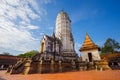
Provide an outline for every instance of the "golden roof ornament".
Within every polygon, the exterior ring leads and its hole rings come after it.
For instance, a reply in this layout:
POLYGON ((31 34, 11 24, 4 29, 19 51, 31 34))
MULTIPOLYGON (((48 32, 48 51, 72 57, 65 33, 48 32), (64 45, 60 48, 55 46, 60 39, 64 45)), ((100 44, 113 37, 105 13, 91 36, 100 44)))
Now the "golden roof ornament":
POLYGON ((100 50, 100 49, 91 39, 88 34, 87 32, 86 35, 85 40, 81 48, 80 47, 80 51, 83 51, 96 49, 100 50))

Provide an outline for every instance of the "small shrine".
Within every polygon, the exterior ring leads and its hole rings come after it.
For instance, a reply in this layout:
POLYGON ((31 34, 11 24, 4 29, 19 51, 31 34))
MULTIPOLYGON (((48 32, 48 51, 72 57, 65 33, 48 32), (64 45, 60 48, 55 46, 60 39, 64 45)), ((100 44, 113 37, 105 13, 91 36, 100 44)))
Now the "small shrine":
MULTIPOLYGON (((87 32, 86 35, 85 40, 81 48, 80 49, 81 53, 82 51, 82 61, 80 62, 86 62, 87 71, 88 70, 101 70, 99 71, 106 70, 110 70, 111 69, 108 65, 108 61, 104 59, 101 59, 99 52, 100 52, 100 47, 93 42, 89 36, 87 32)), ((85 67, 86 66, 82 66, 84 69, 85 67)), ((81 64, 80 66, 81 68, 81 64)))
POLYGON ((90 38, 88 34, 86 32, 86 35, 84 43, 80 49, 80 50, 82 53, 82 60, 84 61, 88 60, 86 61, 91 62, 94 60, 94 61, 97 60, 101 60, 99 53, 100 49, 90 38))

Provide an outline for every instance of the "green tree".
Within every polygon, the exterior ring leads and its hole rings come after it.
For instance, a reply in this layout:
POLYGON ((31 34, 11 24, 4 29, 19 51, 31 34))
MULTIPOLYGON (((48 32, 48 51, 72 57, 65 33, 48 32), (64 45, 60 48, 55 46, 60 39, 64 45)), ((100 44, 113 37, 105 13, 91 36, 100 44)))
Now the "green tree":
POLYGON ((38 51, 34 50, 27 52, 23 54, 19 54, 18 56, 20 57, 27 58, 29 57, 30 58, 39 53, 38 51))
POLYGON ((119 43, 113 39, 109 38, 108 38, 104 44, 104 45, 101 50, 102 53, 110 53, 119 52, 120 47, 120 43, 119 43))

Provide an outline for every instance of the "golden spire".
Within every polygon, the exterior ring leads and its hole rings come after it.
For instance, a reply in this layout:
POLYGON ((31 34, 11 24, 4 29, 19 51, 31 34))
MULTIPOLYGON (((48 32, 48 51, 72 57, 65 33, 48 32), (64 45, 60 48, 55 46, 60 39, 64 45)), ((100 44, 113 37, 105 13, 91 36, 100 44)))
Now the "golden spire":
POLYGON ((90 38, 87 32, 86 35, 84 43, 80 49, 80 51, 82 51, 94 49, 98 49, 100 48, 96 45, 94 43, 90 38))

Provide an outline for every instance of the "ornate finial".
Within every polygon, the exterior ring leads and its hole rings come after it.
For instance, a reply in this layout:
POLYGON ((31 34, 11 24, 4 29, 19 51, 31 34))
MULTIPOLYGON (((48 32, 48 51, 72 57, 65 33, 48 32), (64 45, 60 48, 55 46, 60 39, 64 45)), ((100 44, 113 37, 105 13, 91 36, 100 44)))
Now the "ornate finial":
POLYGON ((65 12, 63 7, 60 12, 65 12))
POLYGON ((52 36, 55 37, 55 30, 53 26, 53 31, 52 36))
POLYGON ((44 35, 46 35, 45 31, 44 33, 43 31, 44 35))
POLYGON ((88 35, 88 32, 86 30, 86 35, 88 35))
POLYGON ((53 37, 55 38, 55 33, 53 31, 52 36, 53 37))
POLYGON ((61 11, 64 12, 64 8, 63 7, 61 11))
POLYGON ((86 35, 88 35, 88 32, 86 32, 86 35))
POLYGON ((55 33, 53 29, 52 37, 55 38, 55 33))

